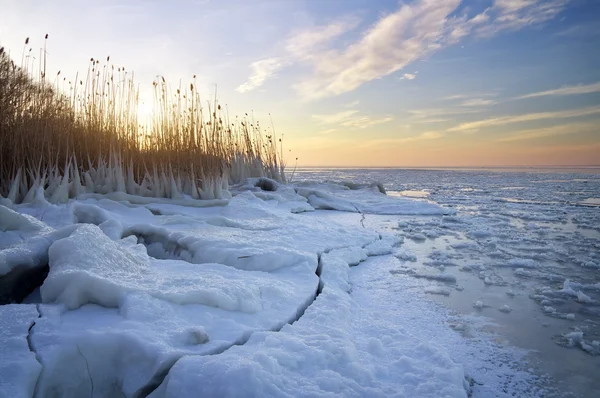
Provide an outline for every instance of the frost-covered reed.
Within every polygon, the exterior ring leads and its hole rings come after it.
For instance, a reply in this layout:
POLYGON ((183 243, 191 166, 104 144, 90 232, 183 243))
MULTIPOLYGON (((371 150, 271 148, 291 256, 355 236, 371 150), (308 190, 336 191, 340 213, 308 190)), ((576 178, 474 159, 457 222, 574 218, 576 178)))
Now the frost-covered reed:
POLYGON ((84 193, 102 193, 121 192, 135 195, 174 198, 181 198, 184 194, 197 199, 227 198, 229 184, 239 182, 248 177, 266 177, 285 181, 281 139, 264 129, 248 115, 230 120, 216 98, 202 102, 194 80, 188 85, 172 89, 161 76, 154 83, 154 111, 147 121, 138 117, 139 90, 134 81, 134 74, 124 68, 96 59, 90 59, 87 73, 70 80, 58 73, 51 77, 46 76, 45 45, 36 61, 32 55, 26 39, 21 67, 17 65, 4 50, 0 50, 0 195, 16 203, 43 200, 60 203, 84 193))

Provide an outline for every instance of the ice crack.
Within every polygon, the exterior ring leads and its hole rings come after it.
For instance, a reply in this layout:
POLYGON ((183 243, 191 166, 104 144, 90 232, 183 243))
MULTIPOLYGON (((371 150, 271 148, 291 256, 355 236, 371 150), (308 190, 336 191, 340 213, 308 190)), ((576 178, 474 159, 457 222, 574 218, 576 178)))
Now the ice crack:
MULTIPOLYGON (((33 327, 36 325, 36 321, 32 321, 32 322, 28 329, 28 333, 26 338, 28 347, 30 352, 34 354, 37 362, 43 367, 43 364, 32 342, 33 327)), ((36 381, 34 388, 34 397, 38 396, 39 383, 40 379, 41 371, 36 381)), ((38 318, 37 319, 41 318, 41 313, 39 308, 39 304, 36 304, 35 307, 38 314, 38 318)))

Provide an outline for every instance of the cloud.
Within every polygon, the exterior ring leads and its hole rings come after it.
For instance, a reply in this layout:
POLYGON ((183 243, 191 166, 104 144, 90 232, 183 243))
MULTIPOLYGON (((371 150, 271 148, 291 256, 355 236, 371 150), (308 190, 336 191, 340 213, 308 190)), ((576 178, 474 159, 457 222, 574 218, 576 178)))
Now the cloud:
POLYGON ((331 129, 327 129, 319 132, 318 134, 325 135, 330 134, 337 131, 336 127, 331 129))
MULTIPOLYGON (((294 33, 284 41, 279 58, 286 60, 285 65, 300 63, 309 65, 310 73, 293 86, 304 100, 315 100, 351 92, 366 83, 392 74, 419 60, 449 46, 457 44, 466 36, 491 37, 503 31, 511 31, 546 22, 556 17, 566 6, 569 0, 495 0, 492 6, 473 16, 468 16, 468 7, 461 7, 462 0, 416 0, 410 3, 401 2, 396 11, 383 16, 368 28, 349 40, 345 35, 359 26, 360 20, 352 17, 344 17, 323 26, 316 26, 294 33)), ((262 84, 272 73, 259 73, 255 71, 248 83, 255 77, 262 84)), ((407 80, 414 79, 415 74, 405 73, 402 77, 407 80)))
POLYGON ((574 134, 586 132, 600 132, 600 123, 596 122, 597 123, 577 123, 555 126, 544 128, 524 130, 504 137, 497 140, 497 142, 511 142, 535 139, 561 135, 574 134))
POLYGON ((469 93, 457 94, 448 96, 441 98, 441 100, 446 101, 450 101, 454 100, 479 98, 496 97, 498 96, 498 93, 494 92, 478 92, 474 93, 469 93))
POLYGON ((554 19, 557 15, 563 11, 571 0, 495 0, 493 6, 485 10, 483 14, 490 17, 493 23, 485 24, 480 25, 475 31, 478 36, 485 37, 489 37, 497 34, 502 31, 515 31, 526 27, 532 25, 540 24, 554 19))
POLYGON ((390 122, 394 120, 394 118, 388 115, 379 117, 375 117, 363 115, 358 115, 358 110, 348 110, 330 114, 320 114, 312 115, 312 118, 322 125, 337 125, 345 127, 362 129, 376 125, 390 122))
POLYGON ((404 80, 404 79, 408 80, 414 80, 417 76, 416 74, 406 73, 399 79, 404 80))
POLYGON ((359 24, 360 20, 354 17, 344 17, 327 25, 314 27, 310 29, 306 29, 295 34, 286 40, 285 47, 286 51, 291 55, 300 59, 309 59, 313 58, 314 54, 327 49, 327 45, 340 36, 354 29, 359 24))
POLYGON ((327 56, 314 58, 314 75, 307 80, 294 86, 303 98, 315 99, 333 96, 352 91, 366 82, 391 74, 403 68, 410 63, 439 48, 442 44, 447 23, 447 17, 460 5, 460 0, 441 0, 436 2, 420 0, 412 4, 403 4, 397 11, 382 18, 363 34, 360 39, 339 50, 328 50, 327 56))
POLYGON ((444 117, 461 115, 468 114, 478 113, 483 112, 481 108, 430 108, 426 109, 416 109, 408 111, 412 118, 417 120, 424 119, 444 117))
POLYGON ((388 145, 394 145, 407 143, 411 142, 426 141, 438 139, 444 137, 445 135, 444 133, 435 131, 425 132, 416 136, 399 138, 395 138, 372 140, 367 142, 362 146, 369 147, 373 146, 388 145))
POLYGON ((473 98, 464 101, 459 105, 466 107, 477 107, 493 105, 497 103, 497 101, 487 99, 477 98, 473 98))
POLYGON ((337 124, 347 120, 358 112, 357 110, 349 110, 347 111, 343 111, 332 114, 320 114, 312 115, 313 119, 322 124, 337 124))
POLYGON ((358 116, 360 117, 351 118, 340 124, 343 126, 363 129, 369 127, 390 122, 395 119, 391 116, 385 116, 376 118, 368 116, 358 116))
POLYGON ((268 58, 252 63, 250 66, 254 73, 249 77, 247 81, 238 87, 237 87, 236 91, 243 93, 254 90, 264 84, 265 81, 270 77, 274 76, 276 72, 284 66, 284 62, 278 58, 268 58))
POLYGON ((534 98, 548 96, 562 96, 571 95, 586 94, 591 93, 600 92, 600 82, 584 85, 567 86, 556 89, 533 93, 525 95, 515 98, 516 99, 521 99, 534 98))
POLYGON ((354 100, 356 101, 353 101, 344 105, 345 108, 353 108, 359 105, 360 103, 360 101, 358 100, 354 100))
POLYGON ((552 119, 559 119, 579 117, 592 115, 600 113, 600 107, 596 106, 579 109, 551 112, 532 113, 514 116, 506 116, 486 119, 472 122, 464 123, 449 129, 448 132, 471 132, 483 128, 493 126, 503 125, 522 122, 534 121, 552 119))

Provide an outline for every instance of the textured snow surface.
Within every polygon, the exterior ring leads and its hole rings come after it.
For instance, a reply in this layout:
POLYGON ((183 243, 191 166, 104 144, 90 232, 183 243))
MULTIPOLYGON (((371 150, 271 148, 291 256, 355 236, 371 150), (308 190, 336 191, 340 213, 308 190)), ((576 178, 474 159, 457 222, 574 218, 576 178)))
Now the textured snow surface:
POLYGON ((37 379, 41 369, 41 365, 36 359, 35 353, 30 351, 27 338, 29 329, 37 319, 39 315, 35 305, 21 305, 12 304, 0 306, 0 398, 21 398, 32 397, 37 379))
POLYGON ((362 307, 342 289, 349 277, 349 265, 334 253, 328 253, 328 260, 323 266, 325 271, 334 261, 341 265, 336 272, 322 274, 323 291, 298 322, 284 328, 277 333, 255 333, 244 346, 237 346, 218 356, 191 356, 183 358, 172 368, 164 382, 150 397, 180 397, 211 396, 234 397, 257 396, 373 396, 466 397, 464 373, 462 366, 453 361, 443 349, 406 332, 400 326, 403 316, 380 319, 381 315, 396 315, 385 311, 379 314, 368 307, 362 307))
MULTIPOLYGON (((187 197, 172 201, 121 194, 85 195, 64 205, 37 203, 0 208, 4 217, 0 223, 0 256, 9 272, 13 264, 49 264, 49 274, 38 291, 25 300, 36 304, 1 306, 2 356, 0 386, 8 385, 9 397, 29 396, 54 397, 317 396, 343 396, 466 397, 470 388, 464 372, 485 386, 472 389, 483 396, 505 396, 491 391, 523 394, 530 377, 508 366, 483 375, 478 369, 494 368, 494 359, 518 363, 519 355, 510 354, 482 339, 467 344, 457 328, 449 327, 449 316, 424 297, 422 285, 416 291, 412 283, 436 283, 429 293, 451 297, 458 279, 448 271, 454 260, 439 252, 431 257, 441 268, 430 272, 403 272, 403 262, 417 260, 417 255, 403 246, 404 232, 369 226, 366 214, 441 216, 455 211, 428 202, 388 197, 376 186, 322 184, 282 185, 267 179, 251 179, 231 190, 235 196, 229 200, 198 203, 187 197), (325 212, 314 209, 333 209, 346 211, 325 212)), ((427 240, 439 232, 433 228, 415 231, 427 240)), ((577 299, 584 299, 584 287, 573 284, 577 299)), ((592 341, 571 338, 575 344, 592 346, 592 341)), ((469 321, 451 321, 465 326, 469 321)))
POLYGON ((544 396, 596 396, 600 388, 596 343, 600 341, 600 209, 597 204, 600 193, 600 168, 572 170, 525 169, 519 170, 347 170, 298 170, 297 176, 313 186, 315 181, 352 181, 358 184, 382 180, 389 195, 415 198, 422 203, 433 202, 456 213, 440 216, 398 216, 375 214, 365 216, 355 215, 353 225, 362 225, 384 232, 394 232, 404 238, 401 247, 392 251, 402 265, 390 271, 395 277, 413 277, 416 290, 427 292, 430 299, 461 313, 488 317, 494 321, 485 329, 498 333, 498 340, 532 350, 527 358, 537 374, 552 376, 544 383, 555 392, 545 392, 544 396), (583 343, 563 337, 579 330, 583 333, 583 343), (446 281, 433 279, 447 275, 446 281))

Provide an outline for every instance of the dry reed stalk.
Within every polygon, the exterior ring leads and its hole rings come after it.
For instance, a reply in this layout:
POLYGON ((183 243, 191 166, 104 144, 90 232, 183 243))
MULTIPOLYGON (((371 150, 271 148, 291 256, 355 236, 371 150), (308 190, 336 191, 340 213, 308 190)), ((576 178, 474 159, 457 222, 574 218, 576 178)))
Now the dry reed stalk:
POLYGON ((55 202, 63 202, 84 192, 106 193, 117 192, 148 196, 177 197, 187 194, 194 198, 219 198, 227 195, 228 184, 241 182, 244 178, 265 176, 281 181, 285 180, 281 141, 272 132, 268 133, 249 115, 231 122, 215 97, 204 108, 195 81, 172 92, 163 76, 154 82, 154 112, 149 123, 141 123, 138 115, 139 91, 135 84, 133 73, 111 64, 108 56, 105 64, 91 58, 85 79, 69 81, 58 73, 51 86, 46 77, 46 35, 37 73, 30 59, 29 38, 25 43, 21 67, 17 66, 4 50, 0 51, 0 194, 14 202, 49 199, 55 202))

